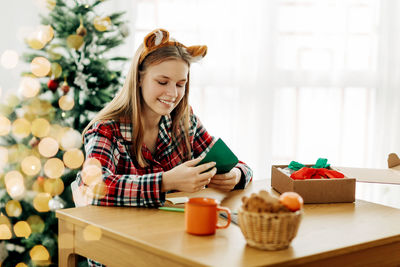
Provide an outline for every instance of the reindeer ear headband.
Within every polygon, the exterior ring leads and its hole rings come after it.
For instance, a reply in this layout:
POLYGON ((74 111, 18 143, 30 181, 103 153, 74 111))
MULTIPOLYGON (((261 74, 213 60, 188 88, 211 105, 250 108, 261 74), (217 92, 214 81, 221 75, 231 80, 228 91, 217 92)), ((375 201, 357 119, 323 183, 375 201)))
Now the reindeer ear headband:
POLYGON ((202 58, 206 55, 207 51, 207 46, 203 45, 191 46, 187 47, 179 42, 169 39, 169 32, 163 29, 156 29, 148 34, 144 39, 144 50, 141 55, 139 60, 139 64, 141 64, 147 55, 156 50, 162 47, 169 46, 177 46, 185 48, 189 54, 193 57, 198 57, 202 58))

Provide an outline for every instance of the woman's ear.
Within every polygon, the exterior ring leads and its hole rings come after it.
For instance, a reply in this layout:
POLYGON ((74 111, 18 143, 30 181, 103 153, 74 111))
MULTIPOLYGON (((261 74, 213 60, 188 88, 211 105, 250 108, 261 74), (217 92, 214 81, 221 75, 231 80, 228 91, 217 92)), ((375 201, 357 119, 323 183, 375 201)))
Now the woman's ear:
POLYGON ((204 57, 207 53, 207 46, 203 45, 202 46, 196 45, 198 46, 191 46, 186 48, 188 53, 193 57, 204 57))
POLYGON ((144 44, 147 49, 152 49, 150 48, 156 47, 169 41, 169 32, 163 29, 156 29, 148 34, 144 39, 144 44))

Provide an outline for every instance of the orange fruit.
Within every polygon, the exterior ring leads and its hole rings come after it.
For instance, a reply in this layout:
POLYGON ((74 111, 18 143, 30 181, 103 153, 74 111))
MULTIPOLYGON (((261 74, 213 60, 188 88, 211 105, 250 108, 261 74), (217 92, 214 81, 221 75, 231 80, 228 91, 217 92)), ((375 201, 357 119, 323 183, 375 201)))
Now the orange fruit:
POLYGON ((301 209, 303 205, 303 199, 298 193, 292 192, 284 192, 284 193, 280 195, 279 199, 281 204, 282 204, 287 207, 290 211, 294 211, 293 212, 301 209))

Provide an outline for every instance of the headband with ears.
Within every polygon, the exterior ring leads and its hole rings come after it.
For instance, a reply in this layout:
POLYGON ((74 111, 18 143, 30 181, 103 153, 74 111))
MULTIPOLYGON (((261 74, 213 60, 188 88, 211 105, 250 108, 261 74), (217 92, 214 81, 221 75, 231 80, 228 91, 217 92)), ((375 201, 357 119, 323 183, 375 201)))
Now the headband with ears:
POLYGON ((156 29, 145 36, 144 41, 144 50, 141 55, 139 60, 139 64, 141 64, 147 55, 161 47, 170 46, 177 46, 181 47, 186 48, 187 52, 193 57, 198 57, 202 58, 206 55, 207 51, 207 46, 203 45, 199 46, 200 45, 187 47, 180 43, 169 39, 169 32, 163 29, 156 29))

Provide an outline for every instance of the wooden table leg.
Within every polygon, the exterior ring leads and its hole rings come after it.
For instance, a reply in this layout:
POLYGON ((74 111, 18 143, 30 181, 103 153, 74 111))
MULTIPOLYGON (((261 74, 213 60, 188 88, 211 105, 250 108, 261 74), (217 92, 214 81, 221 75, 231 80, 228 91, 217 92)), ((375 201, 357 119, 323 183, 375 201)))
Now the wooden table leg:
POLYGON ((59 220, 59 234, 58 238, 59 254, 59 266, 64 267, 73 267, 77 266, 78 260, 78 256, 75 252, 74 247, 74 228, 73 224, 67 222, 60 219, 59 220))

